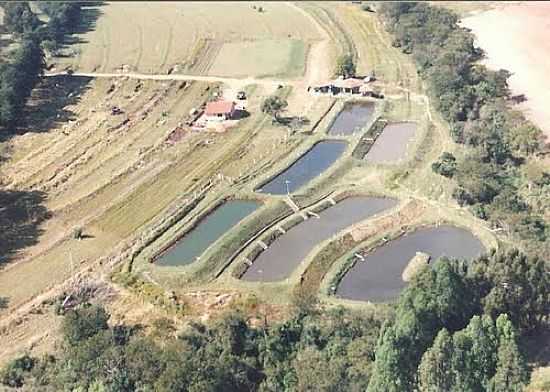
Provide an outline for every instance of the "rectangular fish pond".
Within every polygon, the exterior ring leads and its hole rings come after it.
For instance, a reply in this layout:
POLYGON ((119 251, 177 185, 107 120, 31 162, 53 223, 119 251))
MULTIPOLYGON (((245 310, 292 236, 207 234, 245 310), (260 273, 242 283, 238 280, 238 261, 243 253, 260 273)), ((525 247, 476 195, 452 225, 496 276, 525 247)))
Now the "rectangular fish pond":
POLYGON ((322 173, 332 165, 343 153, 346 150, 348 143, 344 141, 330 140, 325 140, 317 143, 308 151, 275 177, 260 187, 257 191, 264 193, 280 195, 293 192, 310 181, 318 175, 322 173))
POLYGON ((485 251, 483 244, 469 230, 447 225, 419 229, 389 242, 374 250, 366 256, 364 261, 358 260, 355 264, 344 276, 337 289, 337 296, 349 299, 376 302, 385 302, 395 299, 407 284, 403 279, 403 272, 417 252, 422 252, 430 256, 430 264, 444 255, 451 258, 471 259, 477 257, 485 251))
POLYGON ((233 200, 224 203, 198 222, 197 226, 192 229, 187 233, 170 248, 158 257, 155 263, 160 266, 178 266, 187 265, 193 262, 211 245, 220 237, 242 220, 256 210, 261 204, 255 201, 233 200))
POLYGON ((412 141, 416 133, 417 124, 413 122, 400 122, 387 124, 370 149, 365 158, 369 162, 380 164, 393 164, 405 159, 408 146, 412 141))
POLYGON ((362 102, 356 101, 354 102, 346 102, 334 121, 331 125, 328 131, 328 135, 351 135, 361 130, 370 120, 374 112, 375 105, 371 102, 362 102))
POLYGON ((324 210, 319 213, 319 218, 311 217, 295 226, 279 237, 264 251, 257 257, 242 277, 243 280, 252 281, 277 281, 289 277, 296 267, 303 261, 316 245, 328 239, 335 234, 350 226, 396 205, 398 201, 387 198, 365 197, 349 197, 324 210))

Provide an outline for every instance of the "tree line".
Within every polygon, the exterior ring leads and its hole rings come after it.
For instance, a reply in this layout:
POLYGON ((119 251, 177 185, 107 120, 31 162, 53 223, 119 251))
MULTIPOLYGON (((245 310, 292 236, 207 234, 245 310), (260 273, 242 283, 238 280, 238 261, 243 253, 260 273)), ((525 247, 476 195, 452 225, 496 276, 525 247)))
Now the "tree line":
POLYGON ((455 260, 440 260, 431 268, 425 268, 403 293, 397 306, 395 319, 384 325, 378 344, 372 378, 367 392, 434 391, 490 391, 495 392, 522 391, 529 379, 524 356, 520 348, 520 340, 548 327, 550 308, 550 283, 545 262, 540 259, 528 257, 515 250, 507 253, 492 252, 469 263, 455 260))
POLYGON ((511 97, 507 82, 510 73, 504 70, 492 71, 478 63, 484 53, 474 46, 474 35, 458 25, 458 17, 451 11, 424 3, 403 2, 399 3, 383 3, 378 7, 386 28, 394 37, 393 45, 413 57, 420 75, 427 83, 430 96, 436 108, 450 125, 451 133, 455 141, 470 147, 464 157, 456 158, 447 151, 432 166, 435 172, 456 179, 457 185, 453 195, 460 205, 469 206, 475 215, 508 232, 524 243, 526 249, 544 256, 550 255, 548 244, 550 229, 543 216, 550 188, 550 174, 534 157, 544 149, 542 132, 508 104, 511 97))
POLYGON ((548 325, 550 310, 550 280, 542 260, 513 251, 506 253, 492 252, 469 263, 443 259, 436 262, 433 268, 423 268, 400 296, 394 311, 386 305, 378 305, 375 311, 370 312, 339 308, 322 309, 312 302, 295 300, 295 310, 286 321, 271 323, 261 317, 254 327, 242 313, 231 313, 209 325, 194 323, 177 334, 169 320, 162 319, 153 324, 153 330, 147 333, 137 326, 110 325, 108 313, 100 306, 85 304, 67 312, 62 323, 63 342, 58 352, 40 357, 23 356, 15 359, 0 371, 0 382, 7 386, 46 391, 202 391, 366 391, 487 391, 500 392, 521 391, 529 379, 521 342, 525 336, 548 325))
POLYGON ((21 118, 25 104, 42 75, 46 66, 44 55, 44 49, 52 52, 60 48, 67 34, 72 33, 79 23, 81 4, 77 2, 37 2, 37 6, 48 18, 47 23, 43 23, 32 10, 28 2, 1 2, 0 6, 4 9, 4 26, 16 43, 16 48, 6 56, 10 60, 0 63, 0 129, 6 129, 17 125, 21 118))

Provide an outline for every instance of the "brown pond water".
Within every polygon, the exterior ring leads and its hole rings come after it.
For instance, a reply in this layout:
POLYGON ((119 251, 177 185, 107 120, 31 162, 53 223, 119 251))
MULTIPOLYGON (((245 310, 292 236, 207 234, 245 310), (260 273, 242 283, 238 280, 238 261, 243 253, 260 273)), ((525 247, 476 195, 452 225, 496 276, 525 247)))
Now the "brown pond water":
POLYGON ((388 164, 397 163, 406 157, 407 147, 414 137, 417 128, 417 124, 413 122, 402 122, 398 123, 393 123, 386 125, 381 135, 376 140, 367 154, 365 158, 368 162, 388 164))
POLYGON ((344 104, 343 108, 339 113, 327 132, 330 135, 350 135, 361 130, 366 125, 373 115, 375 106, 373 102, 349 102, 344 104))
POLYGON ((242 279, 249 281, 278 281, 289 277, 296 267, 303 261, 316 245, 348 227, 397 204, 396 200, 386 198, 364 197, 350 197, 319 213, 320 218, 312 217, 290 229, 284 234, 277 238, 269 247, 258 256, 251 267, 247 270, 242 279))
POLYGON ((391 300, 397 297, 406 284, 402 279, 402 272, 416 252, 424 252, 431 256, 431 263, 440 257, 445 256, 456 258, 471 259, 480 255, 485 249, 481 242, 469 231, 452 226, 444 226, 420 229, 412 233, 391 241, 370 253, 365 257, 365 261, 357 261, 353 268, 348 271, 337 288, 337 296, 355 300, 362 300, 374 302, 383 302, 391 300))

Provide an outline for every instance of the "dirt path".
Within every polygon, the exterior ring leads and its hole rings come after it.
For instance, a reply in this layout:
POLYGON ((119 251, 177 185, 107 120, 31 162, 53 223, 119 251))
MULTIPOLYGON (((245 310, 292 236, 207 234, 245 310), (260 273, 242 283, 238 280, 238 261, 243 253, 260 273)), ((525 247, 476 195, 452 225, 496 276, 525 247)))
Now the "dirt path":
POLYGON ((327 80, 331 75, 332 65, 330 55, 329 57, 331 40, 330 36, 324 27, 310 14, 294 3, 290 2, 285 3, 309 19, 316 28, 322 38, 320 41, 314 43, 309 51, 308 56, 305 76, 303 80, 304 84, 311 85, 321 83, 327 80))
MULTIPOLYGON (((96 78, 126 78, 144 80, 171 81, 197 81, 214 83, 221 82, 233 86, 243 86, 253 84, 257 84, 269 87, 275 87, 279 85, 294 85, 299 82, 293 81, 288 81, 267 79, 251 78, 233 78, 213 76, 203 76, 183 74, 154 74, 132 73, 126 73, 122 72, 114 73, 86 72, 75 72, 70 74, 70 76, 96 78)), ((65 76, 69 76, 69 73, 65 72, 50 73, 43 75, 46 77, 65 76)))

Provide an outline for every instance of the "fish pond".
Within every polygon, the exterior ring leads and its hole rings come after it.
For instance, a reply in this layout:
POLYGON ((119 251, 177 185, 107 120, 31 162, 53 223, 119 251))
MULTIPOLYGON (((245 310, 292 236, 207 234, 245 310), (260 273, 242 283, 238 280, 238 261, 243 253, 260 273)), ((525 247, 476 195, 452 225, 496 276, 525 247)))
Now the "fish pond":
POLYGON ((248 281, 276 281, 288 278, 297 266, 303 261, 316 245, 328 239, 335 234, 350 226, 378 213, 396 205, 398 201, 387 198, 364 197, 349 197, 320 212, 318 217, 311 217, 295 226, 279 237, 264 251, 258 256, 242 278, 248 281))
POLYGON ((344 141, 330 140, 325 140, 317 143, 309 150, 287 168, 258 189, 259 192, 279 195, 293 192, 313 179, 325 171, 343 154, 347 147, 348 143, 344 141))
POLYGON ((155 263, 160 266, 180 266, 189 264, 193 262, 211 245, 219 238, 246 217, 255 211, 261 204, 255 201, 233 200, 226 202, 205 217, 200 220, 196 226, 187 233, 157 259, 155 263))
POLYGON ((344 136, 351 135, 359 131, 364 127, 365 127, 373 115, 375 106, 373 102, 347 102, 339 113, 330 127, 328 131, 328 135, 340 135, 344 136))
POLYGON ((398 123, 391 123, 385 126, 383 131, 371 147, 365 158, 369 162, 380 164, 392 164, 400 162, 406 157, 408 145, 411 143, 414 138, 417 128, 417 124, 413 122, 400 122, 398 123))
POLYGON ((337 295, 347 299, 377 302, 385 302, 396 298, 407 283, 402 278, 403 271, 417 252, 422 252, 431 256, 431 264, 440 257, 445 256, 454 258, 469 259, 475 258, 485 251, 483 244, 468 230, 447 225, 443 226, 420 229, 391 241, 376 249, 366 256, 364 261, 357 261, 353 267, 348 271, 341 281, 337 289, 337 295))

